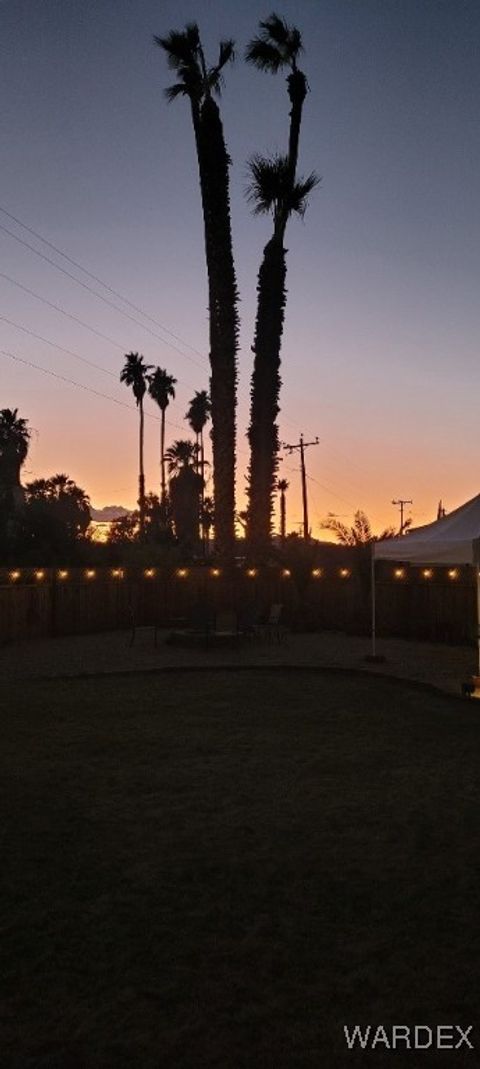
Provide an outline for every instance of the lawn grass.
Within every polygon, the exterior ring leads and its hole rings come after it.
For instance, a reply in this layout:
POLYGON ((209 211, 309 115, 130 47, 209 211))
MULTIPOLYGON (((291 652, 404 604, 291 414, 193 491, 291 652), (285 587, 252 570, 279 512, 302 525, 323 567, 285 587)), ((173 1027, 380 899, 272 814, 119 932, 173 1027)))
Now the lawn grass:
POLYGON ((478 856, 480 815, 478 764, 480 706, 379 678, 276 672, 212 672, 26 684, 0 689, 1 719, 0 800, 5 818, 2 847, 2 978, 4 1011, 0 1044, 1 1069, 280 1069, 363 1066, 473 1065, 478 1052, 410 1053, 348 1053, 343 1036, 344 1023, 472 1024, 480 1049, 478 856))

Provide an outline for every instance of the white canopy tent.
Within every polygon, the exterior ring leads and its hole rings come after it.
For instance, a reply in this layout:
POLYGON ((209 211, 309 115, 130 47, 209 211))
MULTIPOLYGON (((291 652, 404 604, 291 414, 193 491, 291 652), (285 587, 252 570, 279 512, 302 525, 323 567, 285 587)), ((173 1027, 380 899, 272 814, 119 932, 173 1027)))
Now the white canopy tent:
POLYGON ((480 575, 479 571, 480 555, 480 494, 445 516, 430 524, 412 530, 403 536, 372 543, 372 655, 376 656, 375 585, 375 561, 381 559, 416 564, 465 564, 476 565, 479 674, 480 674, 480 575))

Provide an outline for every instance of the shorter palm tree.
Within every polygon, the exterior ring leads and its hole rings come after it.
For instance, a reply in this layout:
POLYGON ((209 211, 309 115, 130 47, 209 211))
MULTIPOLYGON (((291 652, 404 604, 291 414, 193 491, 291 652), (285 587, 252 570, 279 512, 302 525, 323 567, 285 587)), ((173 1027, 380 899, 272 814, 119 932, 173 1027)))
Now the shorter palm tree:
POLYGON ((194 552, 198 547, 201 485, 203 481, 196 471, 197 450, 194 443, 188 440, 177 440, 165 453, 170 476, 169 493, 176 536, 185 551, 194 552))
POLYGON ((196 446, 191 440, 177 440, 165 451, 165 459, 167 463, 170 476, 174 476, 179 474, 181 470, 188 468, 196 469, 196 446))
MULTIPOLYGON (((209 395, 205 389, 201 391, 196 391, 191 401, 187 412, 185 416, 196 437, 197 457, 197 474, 200 474, 202 478, 201 501, 200 508, 202 514, 205 491, 205 469, 204 430, 211 413, 211 403, 209 395)), ((205 534, 201 517, 200 517, 203 539, 205 534)))
POLYGON ((149 373, 152 369, 151 365, 146 364, 142 355, 137 352, 131 352, 125 355, 125 363, 120 375, 120 381, 132 389, 139 412, 139 499, 140 523, 140 536, 143 537, 145 529, 145 486, 144 463, 144 417, 143 402, 147 387, 149 373))
POLYGON ((196 441, 198 453, 198 467, 203 477, 204 457, 204 443, 203 432, 211 413, 211 404, 209 396, 206 390, 196 391, 191 401, 185 417, 196 437, 196 441))
POLYGON ((280 535, 282 544, 284 543, 286 536, 286 492, 289 487, 289 482, 285 479, 281 479, 277 481, 277 488, 280 493, 280 535))
POLYGON ((14 495, 21 493, 20 476, 21 468, 27 457, 31 433, 29 429, 27 420, 18 416, 18 409, 11 410, 7 408, 0 410, 0 491, 7 492, 14 495))
POLYGON ((177 382, 176 378, 164 369, 157 367, 151 376, 149 376, 149 393, 160 409, 161 415, 160 452, 161 478, 161 504, 165 507, 166 497, 165 452, 165 415, 170 399, 175 399, 175 386, 177 382))

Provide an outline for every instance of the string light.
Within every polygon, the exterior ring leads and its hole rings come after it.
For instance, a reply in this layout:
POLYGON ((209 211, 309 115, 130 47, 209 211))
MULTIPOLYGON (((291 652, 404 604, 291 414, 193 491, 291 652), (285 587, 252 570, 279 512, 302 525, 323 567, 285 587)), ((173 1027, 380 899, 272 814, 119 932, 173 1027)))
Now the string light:
POLYGON ((285 568, 283 569, 282 570, 282 577, 285 578, 289 578, 291 577, 291 573, 290 569, 286 568, 285 568))
POLYGON ((397 579, 403 579, 405 576, 405 569, 403 568, 396 568, 394 571, 394 577, 397 579))
POLYGON ((124 577, 124 573, 123 569, 118 568, 112 570, 112 577, 118 579, 123 579, 124 577))
POLYGON ((210 575, 215 578, 219 577, 221 574, 221 572, 219 568, 214 567, 210 569, 210 575))
POLYGON ((339 573, 341 578, 344 579, 349 578, 351 574, 350 570, 347 568, 341 568, 339 573))
POLYGON ((59 570, 57 574, 58 574, 58 578, 61 580, 66 580, 68 577, 68 571, 66 570, 59 570))
POLYGON ((317 567, 312 570, 312 577, 316 579, 322 578, 323 574, 323 569, 317 567))
POLYGON ((17 570, 16 570, 9 572, 9 577, 12 582, 14 582, 18 580, 21 576, 21 572, 17 570))
POLYGON ((248 578, 256 578, 258 574, 258 570, 255 568, 249 568, 246 573, 248 578))
POLYGON ((184 568, 178 568, 176 572, 176 576, 179 578, 184 578, 188 577, 188 569, 184 568))
POLYGON ((37 570, 35 573, 35 577, 37 581, 41 581, 43 580, 45 576, 45 572, 42 570, 37 570))
POLYGON ((452 580, 456 580, 459 576, 459 572, 457 568, 453 568, 448 571, 448 577, 452 580))
POLYGON ((150 579, 155 577, 155 569, 151 568, 146 568, 143 573, 145 578, 150 579))
POLYGON ((87 569, 85 573, 86 578, 90 580, 94 579, 96 575, 95 570, 91 569, 87 569))
POLYGON ((429 568, 425 568, 427 569, 423 569, 422 574, 425 580, 426 579, 431 579, 433 576, 433 570, 429 568))

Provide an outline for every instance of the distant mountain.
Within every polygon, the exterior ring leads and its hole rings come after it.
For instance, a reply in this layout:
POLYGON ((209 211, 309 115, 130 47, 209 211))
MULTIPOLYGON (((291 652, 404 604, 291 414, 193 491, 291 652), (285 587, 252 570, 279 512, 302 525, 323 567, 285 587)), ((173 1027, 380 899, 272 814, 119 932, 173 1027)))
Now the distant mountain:
POLYGON ((106 506, 100 509, 91 508, 91 519, 98 522, 110 522, 119 518, 129 515, 131 511, 122 506, 112 505, 110 506, 106 506))

